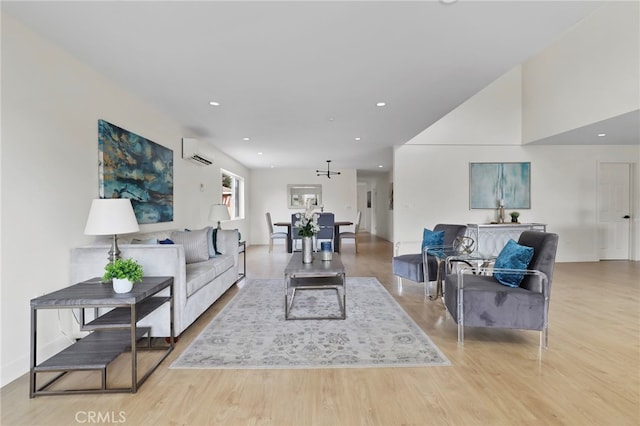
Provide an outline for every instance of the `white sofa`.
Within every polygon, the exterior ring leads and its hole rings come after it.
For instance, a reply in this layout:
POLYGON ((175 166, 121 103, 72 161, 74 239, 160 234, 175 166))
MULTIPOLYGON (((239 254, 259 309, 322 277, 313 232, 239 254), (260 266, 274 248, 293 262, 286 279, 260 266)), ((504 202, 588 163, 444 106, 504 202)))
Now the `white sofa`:
MULTIPOLYGON (((238 280, 238 230, 219 230, 216 237, 218 255, 204 260, 187 262, 192 254, 192 248, 187 244, 148 244, 151 242, 171 237, 177 231, 164 231, 146 234, 128 235, 118 240, 121 252, 121 258, 133 258, 143 266, 144 276, 174 276, 174 329, 177 337, 238 280)), ((70 273, 72 282, 79 282, 103 275, 110 245, 102 243, 96 245, 73 248, 71 254, 71 269, 70 273)), ((166 337, 170 335, 169 326, 169 305, 165 304, 141 321, 139 325, 151 327, 151 337, 166 337)))

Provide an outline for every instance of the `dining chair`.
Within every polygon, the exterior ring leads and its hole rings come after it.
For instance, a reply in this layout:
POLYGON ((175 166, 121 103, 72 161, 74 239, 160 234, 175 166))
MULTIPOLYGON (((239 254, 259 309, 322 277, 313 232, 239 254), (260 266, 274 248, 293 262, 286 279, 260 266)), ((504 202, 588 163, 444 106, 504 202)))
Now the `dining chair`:
POLYGON ((269 252, 272 252, 273 248, 273 243, 274 239, 282 239, 287 240, 288 236, 287 232, 274 232, 273 224, 270 212, 265 213, 268 228, 269 236, 269 252))
POLYGON ((358 211, 356 217, 354 224, 354 232, 347 231, 343 232, 340 232, 339 237, 340 241, 340 245, 342 248, 342 240, 346 238, 349 239, 354 239, 355 245, 355 252, 358 253, 358 242, 357 233, 359 232, 359 228, 361 219, 361 211, 358 211))
POLYGON ((297 248, 297 243, 299 240, 300 242, 302 237, 298 234, 299 230, 299 228, 295 227, 295 225, 298 220, 295 213, 294 212, 291 216, 291 243, 292 251, 295 251, 302 250, 297 248))
POLYGON ((320 229, 315 237, 315 241, 316 251, 318 251, 319 243, 322 240, 327 241, 331 241, 333 247, 334 243, 335 227, 335 217, 334 213, 327 213, 321 212, 318 220, 318 224, 320 229))

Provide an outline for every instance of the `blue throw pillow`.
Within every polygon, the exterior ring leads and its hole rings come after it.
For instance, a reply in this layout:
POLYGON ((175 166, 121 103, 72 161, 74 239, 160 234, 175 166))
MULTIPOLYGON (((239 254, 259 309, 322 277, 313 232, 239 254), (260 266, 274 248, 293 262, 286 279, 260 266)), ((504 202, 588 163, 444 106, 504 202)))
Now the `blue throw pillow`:
POLYGON ((222 253, 217 250, 217 228, 211 228, 213 229, 212 236, 212 241, 215 254, 216 255, 221 255, 222 253))
POLYGON ((158 240, 158 244, 174 244, 174 243, 171 239, 167 238, 163 240, 158 240))
MULTIPOLYGON (((422 251, 426 247, 444 246, 444 231, 432 231, 426 228, 423 230, 422 251)), ((438 256, 443 253, 438 250, 429 250, 429 254, 438 256)))
MULTIPOLYGON (((524 270, 528 268, 534 253, 533 248, 517 244, 514 240, 510 239, 497 257, 494 267, 499 268, 524 270)), ((494 277, 498 282, 506 286, 513 287, 519 287, 520 284, 524 277, 524 273, 512 272, 495 272, 494 277)))
POLYGON ((215 240, 216 236, 215 229, 212 227, 208 227, 208 232, 207 236, 208 244, 209 257, 211 258, 216 257, 216 253, 215 240))

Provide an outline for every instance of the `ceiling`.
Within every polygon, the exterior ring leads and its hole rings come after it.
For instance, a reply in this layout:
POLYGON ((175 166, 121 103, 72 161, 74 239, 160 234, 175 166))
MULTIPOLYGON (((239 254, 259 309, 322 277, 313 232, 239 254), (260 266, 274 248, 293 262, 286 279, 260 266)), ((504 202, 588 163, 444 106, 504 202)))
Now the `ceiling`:
POLYGON ((211 144, 249 168, 326 168, 326 160, 333 160, 331 170, 345 168, 369 171, 389 171, 392 166, 392 146, 403 144, 510 69, 539 52, 603 3, 592 1, 465 1, 447 4, 436 1, 362 1, 292 2, 204 1, 18 2, 2 1, 2 13, 8 13, 99 72, 181 123, 187 136, 211 144), (377 102, 387 102, 385 107, 376 106, 377 102), (220 106, 208 105, 215 100, 220 106))
POLYGON ((640 145, 640 111, 636 110, 578 128, 529 143, 529 145, 640 145))

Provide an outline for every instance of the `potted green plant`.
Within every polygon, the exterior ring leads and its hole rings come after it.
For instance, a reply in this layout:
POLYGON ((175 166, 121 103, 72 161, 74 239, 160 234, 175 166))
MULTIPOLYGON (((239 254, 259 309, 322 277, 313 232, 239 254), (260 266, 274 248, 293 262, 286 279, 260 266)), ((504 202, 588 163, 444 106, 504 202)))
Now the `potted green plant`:
POLYGON ((127 293, 133 288, 133 284, 142 280, 143 274, 143 268, 137 261, 131 258, 126 259, 117 259, 112 263, 107 264, 105 267, 105 272, 103 276, 103 281, 112 280, 114 291, 118 293, 127 293))
POLYGON ((520 213, 516 211, 510 213, 511 218, 511 222, 516 223, 518 223, 518 220, 520 213))

